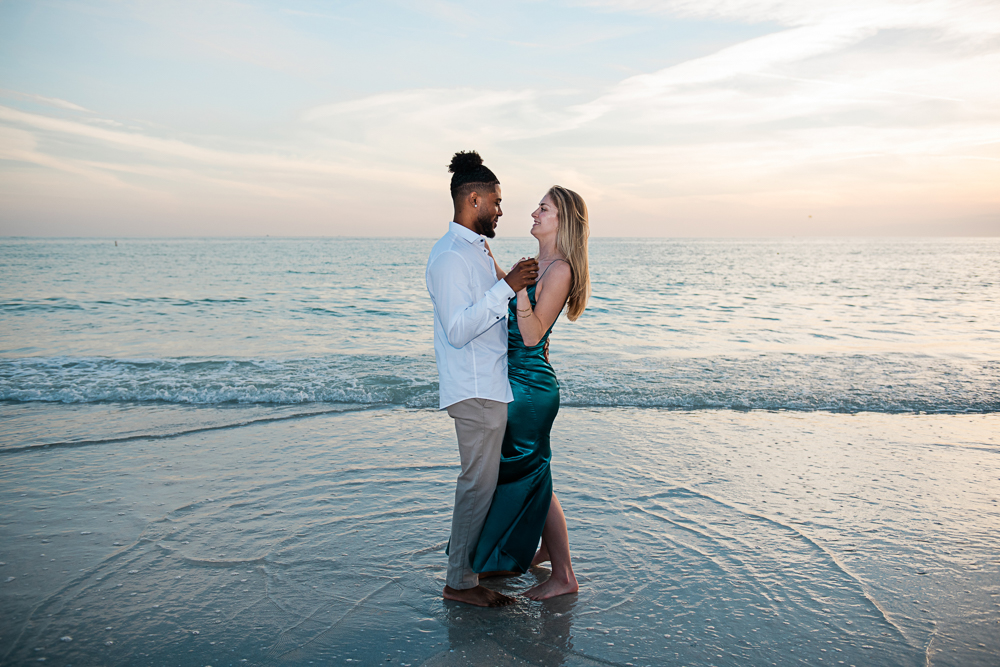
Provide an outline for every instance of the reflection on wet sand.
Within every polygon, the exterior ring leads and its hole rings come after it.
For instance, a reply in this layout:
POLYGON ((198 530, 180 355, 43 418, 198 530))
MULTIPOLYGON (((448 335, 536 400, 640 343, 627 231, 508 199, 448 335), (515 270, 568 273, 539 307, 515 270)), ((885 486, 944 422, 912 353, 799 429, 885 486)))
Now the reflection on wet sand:
MULTIPOLYGON (((207 429, 160 439, 132 438, 85 445, 0 452, 0 500, 6 515, 0 534, 0 663, 163 666, 356 664, 373 665, 804 665, 992 666, 999 651, 995 597, 1000 594, 995 493, 998 416, 588 410, 566 408, 552 436, 561 443, 553 471, 567 515, 580 593, 540 602, 523 599, 505 609, 477 609, 441 600, 456 466, 451 420, 432 410, 374 410, 288 419, 221 429, 209 418, 207 429)), ((514 596, 549 576, 544 569, 485 583, 514 596)))
MULTIPOLYGON (((516 606, 500 610, 474 608, 445 601, 443 621, 447 624, 448 649, 433 656, 423 663, 429 667, 448 667, 460 665, 522 665, 533 664, 557 667, 568 664, 571 658, 572 664, 602 664, 590 660, 575 652, 573 642, 574 610, 578 603, 577 595, 569 595, 534 604, 520 597, 516 606)), ((547 572, 530 572, 523 576, 492 580, 488 586, 506 594, 515 594, 526 587, 547 579, 547 572)))

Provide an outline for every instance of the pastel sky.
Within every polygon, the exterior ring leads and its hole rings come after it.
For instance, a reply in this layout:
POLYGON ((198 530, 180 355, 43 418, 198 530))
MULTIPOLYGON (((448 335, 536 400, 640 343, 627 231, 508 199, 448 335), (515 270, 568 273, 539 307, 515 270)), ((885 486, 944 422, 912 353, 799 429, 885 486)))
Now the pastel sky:
POLYGON ((679 0, 451 2, 443 0, 288 1, 0 1, 0 6, 0 234, 40 236, 436 236, 451 217, 446 165, 455 150, 477 149, 502 181, 505 209, 500 236, 526 236, 530 212, 549 186, 557 183, 580 192, 590 205, 593 233, 602 236, 1000 236, 1000 1, 842 0, 679 0))

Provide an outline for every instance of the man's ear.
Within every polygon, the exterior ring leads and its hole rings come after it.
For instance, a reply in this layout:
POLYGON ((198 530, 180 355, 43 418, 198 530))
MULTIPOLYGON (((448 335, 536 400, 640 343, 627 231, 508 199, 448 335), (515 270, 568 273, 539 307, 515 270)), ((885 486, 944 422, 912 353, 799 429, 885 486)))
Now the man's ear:
POLYGON ((481 198, 477 191, 474 190, 468 194, 467 200, 468 204, 474 208, 478 208, 478 204, 481 198))

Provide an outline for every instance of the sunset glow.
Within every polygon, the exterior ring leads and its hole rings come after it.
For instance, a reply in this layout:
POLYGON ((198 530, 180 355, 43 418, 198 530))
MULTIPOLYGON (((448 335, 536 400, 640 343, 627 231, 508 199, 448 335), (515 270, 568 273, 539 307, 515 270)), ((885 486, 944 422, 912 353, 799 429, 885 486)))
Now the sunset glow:
POLYGON ((492 8, 431 0, 405 3, 5 2, 0 7, 0 229, 3 235, 129 236, 260 235, 436 236, 450 216, 445 165, 456 149, 477 149, 503 182, 506 214, 497 232, 502 236, 526 236, 531 208, 551 183, 583 192, 591 206, 594 234, 604 236, 1000 235, 1000 5, 989 0, 942 2, 851 1, 819 4, 778 0, 498 3, 492 8))

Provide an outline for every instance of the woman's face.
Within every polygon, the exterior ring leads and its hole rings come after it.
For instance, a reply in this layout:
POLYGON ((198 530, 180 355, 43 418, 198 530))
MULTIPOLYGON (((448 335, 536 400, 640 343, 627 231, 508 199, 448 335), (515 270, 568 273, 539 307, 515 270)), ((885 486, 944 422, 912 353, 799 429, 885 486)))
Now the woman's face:
POLYGON ((532 214, 533 224, 531 230, 531 235, 539 239, 556 235, 558 227, 558 211, 550 195, 547 193, 540 203, 538 207, 532 214))

